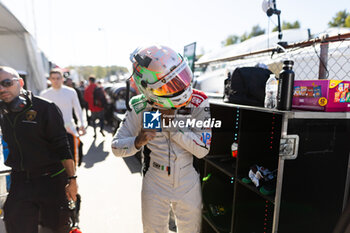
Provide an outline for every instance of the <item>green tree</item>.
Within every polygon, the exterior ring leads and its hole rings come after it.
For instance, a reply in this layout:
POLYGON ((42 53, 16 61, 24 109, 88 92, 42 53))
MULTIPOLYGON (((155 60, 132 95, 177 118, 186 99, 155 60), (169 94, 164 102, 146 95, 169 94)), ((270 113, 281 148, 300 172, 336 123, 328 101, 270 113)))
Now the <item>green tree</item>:
POLYGON ((246 31, 240 38, 241 43, 242 42, 248 39, 249 39, 249 36, 246 31))
POLYGON ((87 80, 88 79, 90 75, 94 75, 94 71, 92 66, 80 66, 78 67, 74 67, 76 68, 78 73, 80 74, 78 75, 82 75, 84 78, 85 79, 87 80))
POLYGON ((350 28, 350 15, 348 15, 345 20, 345 24, 344 27, 346 27, 350 28))
POLYGON ((78 74, 84 78, 86 80, 92 75, 96 77, 97 79, 101 79, 106 77, 110 75, 117 75, 121 74, 122 75, 126 73, 128 73, 128 69, 124 67, 118 66, 110 66, 106 67, 100 66, 70 66, 69 69, 73 69, 77 70, 78 74))
POLYGON ((251 31, 249 34, 246 32, 241 36, 240 37, 236 35, 229 35, 225 40, 221 42, 222 46, 225 46, 237 43, 242 42, 253 37, 261 35, 265 33, 265 29, 260 28, 260 26, 258 25, 254 25, 256 26, 253 26, 251 31))
POLYGON ((350 19, 348 19, 350 15, 346 10, 344 10, 336 13, 336 14, 331 21, 328 22, 329 27, 350 27, 350 19))
POLYGON ((104 68, 100 66, 95 66, 94 69, 94 73, 97 79, 100 79, 105 78, 107 73, 105 68, 104 68))
POLYGON ((251 38, 257 36, 261 35, 265 33, 265 30, 260 28, 260 26, 258 25, 254 25, 256 26, 253 26, 252 30, 249 34, 245 33, 241 36, 240 41, 243 42, 243 41, 251 38))
MULTIPOLYGON (((298 20, 297 19, 294 23, 290 23, 290 22, 283 21, 281 29, 283 30, 292 29, 300 28, 300 24, 298 20)), ((278 26, 277 26, 271 31, 275 32, 273 31, 278 31, 278 26)))
POLYGON ((109 72, 107 72, 111 75, 123 74, 128 73, 128 69, 126 67, 116 66, 112 66, 108 67, 109 72))
POLYGON ((222 41, 222 45, 225 46, 232 45, 230 44, 235 44, 239 42, 239 36, 235 35, 230 35, 225 39, 227 40, 222 41))

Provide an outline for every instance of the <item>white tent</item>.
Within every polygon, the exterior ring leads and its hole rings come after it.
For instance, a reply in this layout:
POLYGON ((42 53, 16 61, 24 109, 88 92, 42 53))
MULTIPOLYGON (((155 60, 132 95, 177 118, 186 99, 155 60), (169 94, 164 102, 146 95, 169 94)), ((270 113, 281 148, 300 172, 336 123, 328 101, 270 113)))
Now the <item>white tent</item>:
POLYGON ((26 86, 28 90, 32 90, 34 94, 38 94, 42 90, 46 88, 46 79, 45 75, 49 68, 48 61, 42 52, 37 48, 35 40, 14 15, 0 2, 0 65, 5 66, 10 66, 25 75, 26 86))

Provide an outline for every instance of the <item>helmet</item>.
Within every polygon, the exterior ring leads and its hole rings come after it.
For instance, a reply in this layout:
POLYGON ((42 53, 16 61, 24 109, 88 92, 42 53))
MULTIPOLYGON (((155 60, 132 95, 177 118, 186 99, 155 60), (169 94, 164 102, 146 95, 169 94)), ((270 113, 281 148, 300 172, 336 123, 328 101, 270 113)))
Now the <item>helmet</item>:
POLYGON ((148 100, 154 103, 157 107, 165 109, 180 108, 188 104, 192 97, 192 88, 191 86, 192 74, 191 70, 182 56, 170 48, 163 46, 151 46, 135 50, 132 54, 130 58, 133 68, 133 77, 136 85, 141 93, 143 93, 148 100))

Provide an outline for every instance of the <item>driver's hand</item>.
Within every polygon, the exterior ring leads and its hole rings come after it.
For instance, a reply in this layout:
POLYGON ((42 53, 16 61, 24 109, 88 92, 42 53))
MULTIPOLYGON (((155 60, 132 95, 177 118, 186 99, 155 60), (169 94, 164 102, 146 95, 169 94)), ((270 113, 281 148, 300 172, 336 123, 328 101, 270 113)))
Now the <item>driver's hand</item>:
POLYGON ((138 135, 135 140, 135 145, 136 149, 140 149, 140 148, 148 143, 148 141, 152 140, 156 135, 156 130, 149 130, 141 129, 140 133, 138 135))

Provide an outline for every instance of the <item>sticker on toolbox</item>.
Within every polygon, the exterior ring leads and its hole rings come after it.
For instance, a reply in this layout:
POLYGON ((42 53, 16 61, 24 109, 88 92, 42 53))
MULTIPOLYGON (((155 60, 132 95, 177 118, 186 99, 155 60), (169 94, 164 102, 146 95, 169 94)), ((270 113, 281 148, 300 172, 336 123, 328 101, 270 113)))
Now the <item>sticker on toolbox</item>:
POLYGON ((329 84, 329 88, 333 88, 337 86, 338 84, 342 82, 342 80, 330 80, 329 84))

